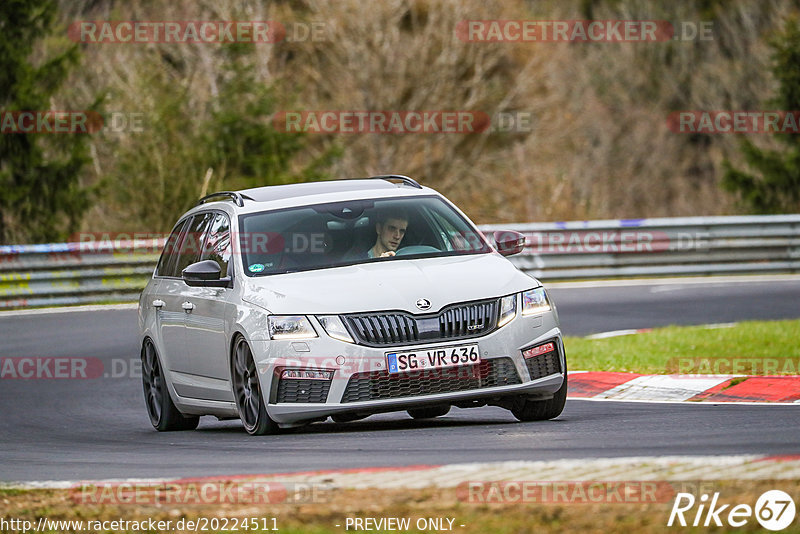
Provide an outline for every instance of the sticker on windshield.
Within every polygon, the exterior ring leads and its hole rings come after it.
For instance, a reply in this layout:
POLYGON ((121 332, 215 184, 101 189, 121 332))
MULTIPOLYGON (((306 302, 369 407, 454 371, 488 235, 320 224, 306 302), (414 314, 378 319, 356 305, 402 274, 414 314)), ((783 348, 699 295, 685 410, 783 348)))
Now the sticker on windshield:
POLYGON ((262 272, 265 268, 264 264, 256 263, 255 264, 251 264, 248 268, 250 272, 255 273, 262 272))

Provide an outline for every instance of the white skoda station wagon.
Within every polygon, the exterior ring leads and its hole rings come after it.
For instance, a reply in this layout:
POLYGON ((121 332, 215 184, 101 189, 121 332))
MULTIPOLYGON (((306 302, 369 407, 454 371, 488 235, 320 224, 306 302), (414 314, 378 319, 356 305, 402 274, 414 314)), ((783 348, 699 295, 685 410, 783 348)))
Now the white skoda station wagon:
POLYGON ((541 283, 518 270, 505 256, 521 252, 526 239, 517 232, 495 232, 488 240, 461 211, 440 194, 405 176, 389 175, 370 178, 273 186, 208 195, 181 217, 171 232, 156 268, 139 301, 143 390, 152 426, 161 431, 197 428, 199 416, 211 415, 221 419, 240 418, 248 434, 261 435, 330 418, 339 423, 383 412, 405 411, 415 419, 443 416, 451 409, 491 405, 507 408, 521 422, 556 418, 563 411, 567 390, 567 366, 556 310, 541 283))

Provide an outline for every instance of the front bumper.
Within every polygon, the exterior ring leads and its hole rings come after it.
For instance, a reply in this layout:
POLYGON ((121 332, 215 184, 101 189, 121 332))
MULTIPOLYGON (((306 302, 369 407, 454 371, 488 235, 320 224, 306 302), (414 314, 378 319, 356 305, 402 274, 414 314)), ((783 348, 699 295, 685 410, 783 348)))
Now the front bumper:
POLYGON ((507 325, 485 336, 473 339, 426 344, 425 349, 478 343, 482 364, 392 375, 387 372, 386 353, 404 351, 405 347, 374 348, 337 341, 326 336, 322 328, 320 338, 300 341, 276 340, 254 343, 254 352, 269 416, 283 426, 323 419, 332 415, 347 413, 367 414, 402 410, 420 406, 442 404, 467 405, 481 401, 502 404, 502 397, 522 395, 549 398, 561 387, 566 367, 561 333, 553 312, 535 316, 518 316, 507 325), (279 395, 280 375, 286 369, 332 370, 332 378, 324 385, 319 381, 306 381, 287 397, 285 384, 279 395), (521 351, 545 342, 553 342, 556 348, 555 360, 544 366, 529 365, 521 351), (302 402, 310 398, 319 402, 302 402))

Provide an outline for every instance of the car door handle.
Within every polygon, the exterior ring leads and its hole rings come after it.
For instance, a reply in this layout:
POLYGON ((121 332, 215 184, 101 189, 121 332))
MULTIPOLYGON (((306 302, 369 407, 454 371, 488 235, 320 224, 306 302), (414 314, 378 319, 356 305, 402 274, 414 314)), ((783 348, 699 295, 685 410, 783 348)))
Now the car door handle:
POLYGON ((187 301, 187 302, 182 303, 182 307, 185 312, 190 313, 194 308, 195 307, 193 303, 187 301))
POLYGON ((165 304, 165 302, 164 301, 160 299, 157 299, 152 301, 152 306, 159 309, 163 307, 165 304))

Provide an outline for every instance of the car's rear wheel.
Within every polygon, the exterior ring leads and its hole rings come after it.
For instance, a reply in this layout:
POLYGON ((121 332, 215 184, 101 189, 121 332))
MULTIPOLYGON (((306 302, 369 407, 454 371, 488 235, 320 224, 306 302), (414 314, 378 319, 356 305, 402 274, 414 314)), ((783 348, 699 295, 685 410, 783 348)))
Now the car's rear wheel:
POLYGON ((155 346, 151 340, 147 339, 143 345, 141 353, 143 390, 148 414, 153 427, 160 431, 192 430, 198 426, 199 416, 184 416, 176 407, 171 399, 155 346))
POLYGON ((417 408, 407 410, 407 412, 413 419, 428 419, 446 415, 450 410, 450 405, 445 405, 441 406, 437 406, 417 408))
POLYGON ((514 405, 511 410, 512 414, 519 420, 524 422, 548 420, 559 416, 563 411, 566 402, 567 392, 567 374, 565 371, 563 383, 560 388, 556 391, 551 399, 543 400, 537 400, 522 396, 515 399, 514 405))
POLYGON ((257 372, 251 350, 244 338, 239 337, 236 342, 233 353, 232 362, 232 373, 234 394, 240 418, 247 432, 252 435, 262 435, 274 433, 278 430, 278 425, 269 418, 263 398, 257 372))

